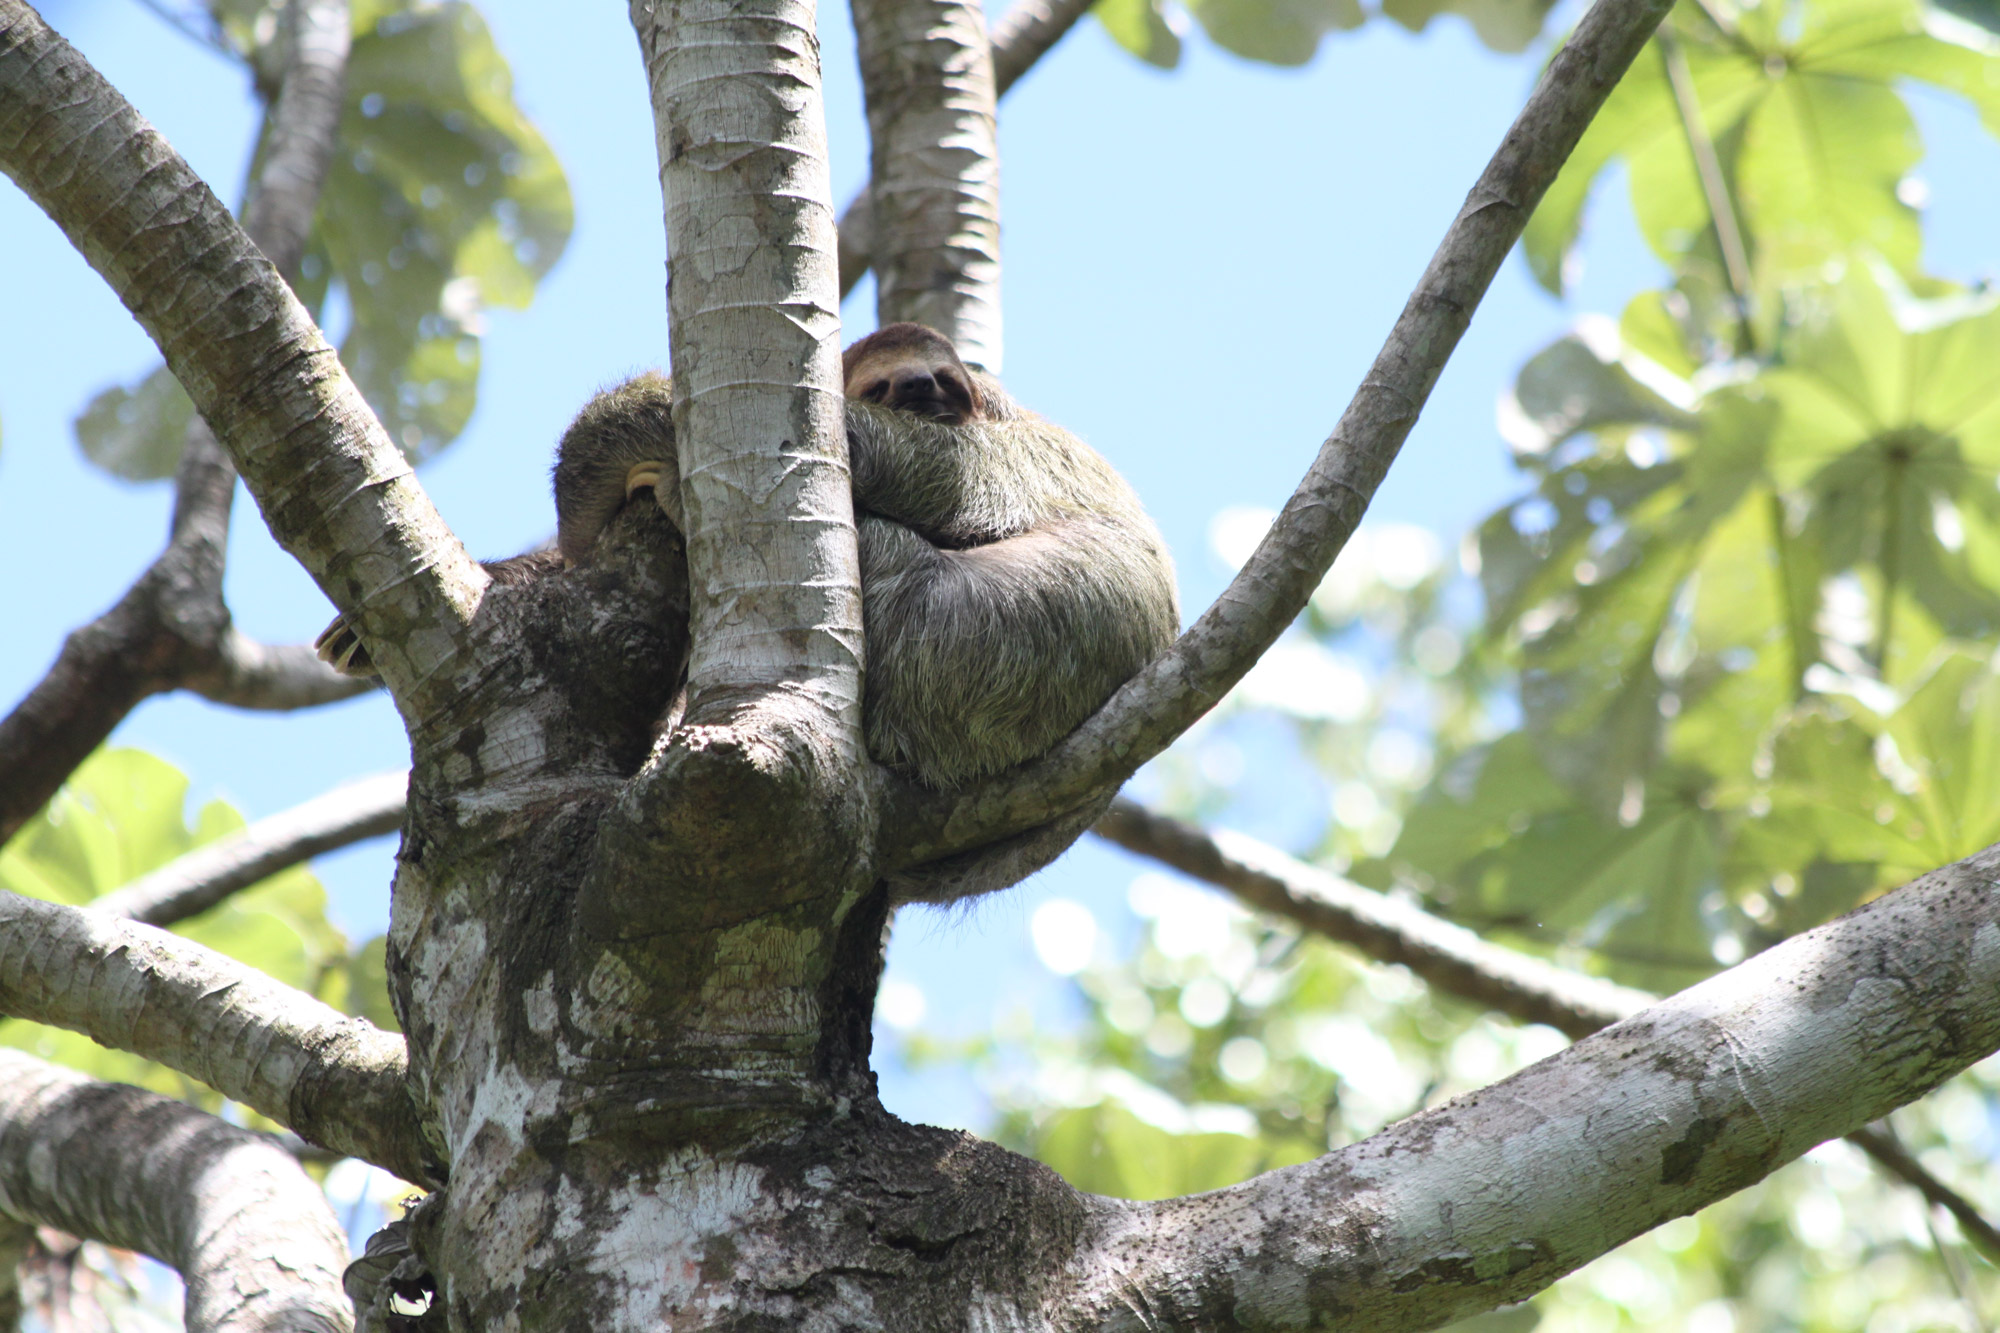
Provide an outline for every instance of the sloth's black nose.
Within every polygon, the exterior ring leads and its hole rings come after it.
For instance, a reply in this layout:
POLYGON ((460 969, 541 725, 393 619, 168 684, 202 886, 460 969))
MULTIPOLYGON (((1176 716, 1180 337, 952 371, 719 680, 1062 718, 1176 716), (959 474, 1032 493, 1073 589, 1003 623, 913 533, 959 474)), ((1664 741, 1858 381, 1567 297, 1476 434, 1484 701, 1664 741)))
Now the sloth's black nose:
POLYGON ((910 400, 923 400, 937 398, 939 394, 937 383, 931 374, 923 372, 913 372, 897 376, 894 385, 894 395, 897 399, 910 400))

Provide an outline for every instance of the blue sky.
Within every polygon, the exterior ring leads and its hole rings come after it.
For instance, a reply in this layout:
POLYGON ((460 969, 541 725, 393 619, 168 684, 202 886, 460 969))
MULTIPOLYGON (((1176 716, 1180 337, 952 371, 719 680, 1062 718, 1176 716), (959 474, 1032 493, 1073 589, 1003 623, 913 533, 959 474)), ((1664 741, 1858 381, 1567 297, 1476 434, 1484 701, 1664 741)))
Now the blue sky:
MULTIPOLYGON (((1469 185, 1527 92, 1542 56, 1494 56, 1450 17, 1417 36, 1382 22, 1330 39, 1304 70, 1251 65, 1193 38, 1181 69, 1167 74, 1134 62, 1088 20, 1004 102, 1002 123, 1007 382, 1016 397, 1087 438, 1131 479, 1176 550, 1187 619, 1222 589, 1228 570, 1206 549, 1207 522, 1223 505, 1280 505, 1336 419, 1469 185)), ((572 245, 530 309, 490 317, 479 409, 466 435, 421 476, 474 554, 500 557, 541 541, 554 527, 546 480, 553 440, 594 387, 665 358, 664 247, 645 83, 622 5, 550 6, 507 0, 480 5, 515 73, 517 97, 564 162, 578 209, 572 245)), ((10 706, 46 668, 64 633, 114 600, 163 540, 168 492, 109 480, 80 461, 68 422, 98 388, 142 374, 157 358, 145 336, 45 217, 8 184, 0 187, 0 564, 15 572, 0 603, 0 706, 10 706)), ((1593 211, 1583 283, 1567 308, 1534 288, 1518 256, 1508 261, 1370 515, 1426 525, 1450 541, 1515 490, 1492 414, 1516 367, 1585 310, 1612 311, 1658 274, 1612 189, 1593 211)), ((143 705, 115 739, 161 753, 193 774, 197 799, 220 794, 256 818, 303 800, 341 779, 406 763, 399 725, 380 697, 286 718, 241 714, 178 696, 143 705)), ((963 1030, 1014 1004, 1060 1013, 1064 984, 1037 964, 1026 926, 1035 905, 1055 895, 1087 903, 1118 939, 1132 932, 1123 898, 1140 863, 1088 842, 1036 881, 965 913, 899 923, 890 971, 925 990, 934 1024, 963 1030)), ((243 74, 179 36, 131 0, 50 0, 44 11, 229 199, 238 195, 254 121, 243 74)), ((1966 112, 1939 99, 1918 104, 1931 149, 1931 268, 1968 279, 1992 266, 2000 157, 1966 112)), ((266 640, 308 640, 328 618, 328 603, 265 535, 249 502, 238 507, 228 596, 240 626, 266 640)), ((836 192, 845 200, 867 170, 859 93, 844 12, 825 9, 823 43, 836 192)), ((393 842, 386 840, 320 861, 340 921, 359 934, 383 927, 393 842)), ((969 1083, 939 1074, 884 1079, 891 1106, 923 1119, 975 1122, 980 1104, 969 1083)), ((864 285, 845 310, 852 337, 872 325, 872 288, 864 285)))

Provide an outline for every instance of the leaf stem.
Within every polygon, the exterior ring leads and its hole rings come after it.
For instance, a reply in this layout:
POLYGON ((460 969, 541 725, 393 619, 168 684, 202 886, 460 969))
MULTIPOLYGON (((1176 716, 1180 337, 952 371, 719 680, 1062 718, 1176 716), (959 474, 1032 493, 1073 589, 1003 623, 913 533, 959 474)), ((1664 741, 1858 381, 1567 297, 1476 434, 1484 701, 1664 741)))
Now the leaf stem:
POLYGON ((1805 698, 1804 674, 1817 655, 1817 645, 1806 610, 1800 604, 1795 584, 1797 573, 1791 539, 1787 531, 1785 510, 1782 497, 1773 489, 1766 499, 1773 548, 1777 559, 1778 591, 1785 623, 1790 662, 1788 674, 1793 702, 1800 702, 1805 698))
POLYGON ((1874 649, 1874 659, 1881 678, 1887 680, 1894 619, 1894 607, 1900 574, 1901 507, 1907 463, 1900 446, 1893 446, 1889 454, 1885 488, 1882 545, 1877 557, 1881 573, 1881 584, 1874 649))
POLYGON ((1677 36, 1664 23, 1656 34, 1656 42, 1694 162, 1723 261, 1725 277, 1737 310, 1739 354, 1755 354, 1757 341, 1750 317, 1752 276, 1738 215, 1713 140, 1706 128, 1690 68, 1677 36))

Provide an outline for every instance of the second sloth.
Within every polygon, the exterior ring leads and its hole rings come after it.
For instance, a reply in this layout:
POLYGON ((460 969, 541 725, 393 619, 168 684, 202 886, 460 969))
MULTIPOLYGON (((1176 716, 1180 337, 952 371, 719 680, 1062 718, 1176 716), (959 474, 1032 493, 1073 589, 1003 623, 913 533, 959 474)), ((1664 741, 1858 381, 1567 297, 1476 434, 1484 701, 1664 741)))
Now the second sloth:
MULTIPOLYGON (((1173 570, 1164 543, 1125 482, 1103 459, 1071 434, 1018 406, 992 378, 967 369, 946 337, 922 325, 894 323, 857 342, 844 353, 845 418, 857 521, 867 662, 863 717, 870 756, 935 788, 954 788, 1045 753, 1172 641, 1179 629, 1173 570)), ((561 438, 554 473, 559 548, 567 565, 582 562, 605 526, 634 492, 650 486, 669 519, 682 528, 669 382, 659 375, 641 375, 592 398, 561 438)), ((321 639, 321 654, 349 673, 369 670, 365 653, 338 620, 321 639)))

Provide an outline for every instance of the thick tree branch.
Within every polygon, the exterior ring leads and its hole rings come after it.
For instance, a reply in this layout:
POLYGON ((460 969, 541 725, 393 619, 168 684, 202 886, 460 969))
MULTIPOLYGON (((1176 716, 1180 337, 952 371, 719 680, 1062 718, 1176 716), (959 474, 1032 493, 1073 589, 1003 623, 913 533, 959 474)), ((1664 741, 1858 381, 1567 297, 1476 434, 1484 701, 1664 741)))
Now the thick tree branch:
MULTIPOLYGON (((234 630, 221 593, 235 470, 199 416, 189 428, 176 476, 175 502, 167 547, 112 610, 71 635, 54 667, 0 726, 0 843, 11 836, 141 700, 184 685, 221 702, 257 707, 299 707, 351 696, 357 688, 309 656, 252 643, 234 630)), ((338 128, 349 28, 346 0, 293 0, 287 16, 294 35, 282 85, 267 119, 269 147, 251 183, 245 209, 246 231, 289 279, 298 265, 338 128)))
MULTIPOLYGON (((1092 831, 1120 846, 1228 890, 1253 907, 1352 946, 1377 961, 1403 964, 1435 989, 1529 1022, 1545 1023, 1578 1040, 1658 1002, 1657 996, 1563 968, 1484 940, 1471 931, 1382 894, 1349 883, 1254 839, 1231 831, 1208 832, 1121 798, 1092 831)), ((1885 1169, 1955 1216, 1969 1241, 2000 1263, 2000 1232, 1966 1199, 1939 1180, 1888 1135, 1870 1128, 1846 1136, 1885 1169)))
MULTIPOLYGON (((860 725, 862 644, 858 555, 843 433, 836 255, 813 11, 809 0, 719 4, 714 0, 634 1, 629 10, 650 78, 668 238, 668 297, 676 437, 686 535, 691 637, 683 743, 662 748, 626 804, 656 848, 630 854, 658 865, 660 848, 691 872, 687 891, 749 907, 772 896, 787 897, 869 837, 867 794, 851 776, 866 760, 860 725), (775 845, 767 832, 776 826, 815 825, 821 836, 775 845)), ((648 884, 610 910, 616 919, 672 907, 648 884)))
POLYGON ((198 848, 139 879, 90 903, 93 910, 163 928, 204 911, 236 892, 310 858, 363 839, 395 832, 403 822, 408 772, 396 772, 358 780, 198 848))
POLYGON ((1553 60, 1464 204, 1349 407, 1271 530, 1223 594, 1175 644, 1050 754, 981 788, 954 796, 905 792, 897 826, 917 832, 895 860, 916 865, 1046 821, 1131 774, 1222 698, 1298 614, 1359 521, 1500 264, 1583 131, 1669 7, 1665 0, 1598 0, 1553 60))
POLYGON ((374 658, 408 718, 423 719, 448 706, 462 686, 447 669, 468 642, 466 627, 489 580, 446 528, 317 328, 276 271, 204 184, 151 126, 22 0, 0 0, 0 166, 51 216, 139 319, 241 472, 273 533, 344 612, 361 619, 375 648, 374 658))
POLYGON ((0 1013, 79 1031, 104 1045, 160 1061, 295 1129, 310 1142, 375 1163, 415 1183, 436 1184, 436 1173, 423 1146, 405 1084, 406 1060, 403 1039, 346 1016, 248 966, 165 931, 108 918, 100 913, 10 895, 0 899, 0 1013))
POLYGON ((1001 362, 999 171, 992 58, 979 0, 853 0, 852 8, 871 139, 870 200, 880 323, 911 321, 931 326, 953 339, 966 363, 997 372, 1001 362))
POLYGON ((180 1272, 186 1283, 184 1318, 190 1333, 344 1333, 352 1327, 352 1309, 339 1281, 348 1257, 345 1237, 319 1187, 289 1154, 270 1139, 168 1098, 130 1086, 99 1082, 12 1050, 0 1050, 0 1214, 152 1255, 180 1272))
MULTIPOLYGON (((1002 96, 1081 19, 1095 0, 1020 0, 991 28, 990 43, 995 98, 1002 96)), ((843 208, 838 225, 840 280, 839 292, 843 301, 871 266, 877 234, 868 189, 863 189, 843 208)))
POLYGON ((1524 1297, 1632 1237, 1752 1184, 1820 1142, 1851 1132, 1935 1087, 2000 1046, 2000 950, 1992 946, 2000 926, 2000 849, 1990 849, 1922 879, 1635 1015, 1502 1082, 1406 1120, 1360 1144, 1227 1190, 1154 1204, 1106 1205, 1072 1272, 1083 1274, 1067 1326, 1238 1329, 1339 1324, 1391 1333, 1428 1328, 1524 1297))
POLYGON ((836 712, 858 717, 858 674, 859 590, 842 436, 835 256, 812 9, 783 0, 729 7, 635 2, 631 12, 651 80, 670 256, 669 308, 675 419, 692 590, 689 715, 701 712, 705 693, 797 681, 836 712))
POLYGON ((1067 34, 1091 7, 1095 0, 1018 0, 993 24, 990 37, 996 95, 1003 95, 1067 34))

